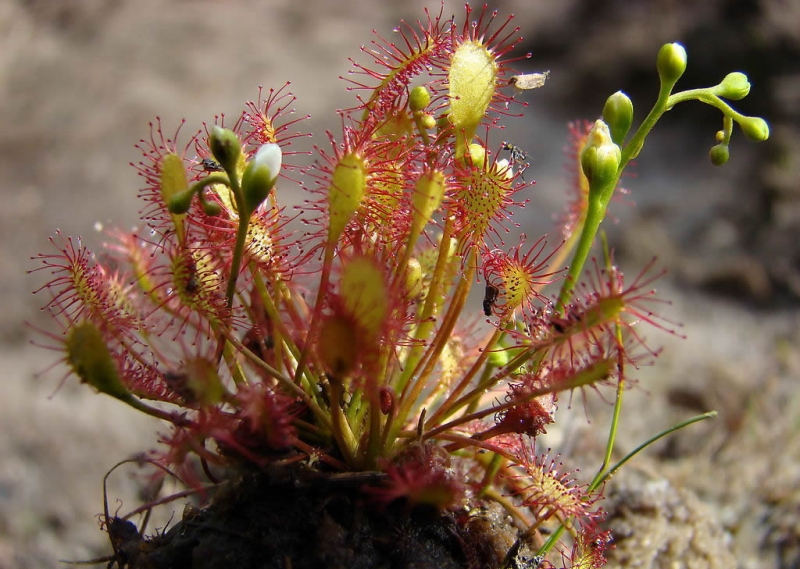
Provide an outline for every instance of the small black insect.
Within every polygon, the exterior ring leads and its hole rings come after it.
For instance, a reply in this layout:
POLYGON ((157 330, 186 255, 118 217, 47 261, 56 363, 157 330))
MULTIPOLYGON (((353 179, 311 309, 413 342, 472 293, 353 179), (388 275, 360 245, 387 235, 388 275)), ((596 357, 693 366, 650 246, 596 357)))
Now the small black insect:
POLYGON ((486 316, 492 316, 492 309, 496 301, 499 294, 499 289, 495 285, 487 284, 485 288, 485 295, 483 301, 483 309, 486 316))
POLYGON ((200 286, 198 281, 196 275, 191 275, 187 281, 185 288, 185 292, 189 294, 189 295, 193 295, 198 292, 200 286))
POLYGON ((505 141, 502 144, 501 149, 509 151, 509 163, 511 167, 513 167, 519 164, 524 181, 524 172, 527 168, 525 161, 529 155, 519 147, 509 142, 505 141))
POLYGON ((201 162, 204 170, 208 172, 214 172, 223 171, 222 167, 219 163, 214 160, 210 158, 203 158, 201 162))
POLYGON ((201 282, 198 273, 196 261, 190 256, 185 257, 185 262, 178 270, 178 277, 183 285, 183 292, 191 296, 195 295, 200 289, 201 282))
POLYGON ((524 151, 519 147, 509 142, 504 141, 502 144, 502 150, 507 150, 510 154, 510 162, 512 166, 527 159, 527 152, 524 151))

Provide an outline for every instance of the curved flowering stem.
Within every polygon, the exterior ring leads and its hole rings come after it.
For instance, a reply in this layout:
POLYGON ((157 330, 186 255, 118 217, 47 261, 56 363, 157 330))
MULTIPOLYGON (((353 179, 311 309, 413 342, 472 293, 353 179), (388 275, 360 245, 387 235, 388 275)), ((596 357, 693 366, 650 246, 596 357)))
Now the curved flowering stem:
POLYGON ((739 100, 749 93, 750 85, 745 74, 738 72, 730 73, 717 85, 708 88, 694 89, 672 94, 673 88, 686 69, 687 61, 686 52, 680 44, 673 43, 662 46, 657 58, 660 88, 657 100, 628 143, 623 144, 633 119, 633 105, 622 92, 615 93, 607 101, 603 111, 603 121, 597 121, 581 154, 581 165, 589 183, 589 195, 585 222, 565 281, 558 298, 555 311, 561 315, 580 277, 610 200, 627 164, 639 154, 647 137, 660 118, 678 103, 696 100, 717 108, 723 113, 723 130, 717 133, 717 145, 711 149, 710 156, 713 163, 721 166, 728 160, 728 146, 733 122, 739 124, 746 136, 753 141, 765 141, 769 136, 769 126, 761 117, 748 117, 737 112, 720 98, 739 100))

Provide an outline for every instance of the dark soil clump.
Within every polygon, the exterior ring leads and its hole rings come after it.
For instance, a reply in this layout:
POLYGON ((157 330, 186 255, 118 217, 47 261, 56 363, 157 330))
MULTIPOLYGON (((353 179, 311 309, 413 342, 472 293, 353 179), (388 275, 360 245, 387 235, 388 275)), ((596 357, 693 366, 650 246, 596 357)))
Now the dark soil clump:
POLYGON ((517 536, 517 531, 508 524, 500 507, 495 504, 458 515, 421 508, 411 509, 399 502, 380 509, 358 487, 331 481, 298 486, 294 484, 276 484, 263 474, 248 474, 222 489, 207 508, 200 510, 188 508, 180 522, 163 533, 117 548, 116 562, 122 567, 154 569, 223 569, 230 568, 297 569, 407 569, 471 569, 499 567, 517 536))

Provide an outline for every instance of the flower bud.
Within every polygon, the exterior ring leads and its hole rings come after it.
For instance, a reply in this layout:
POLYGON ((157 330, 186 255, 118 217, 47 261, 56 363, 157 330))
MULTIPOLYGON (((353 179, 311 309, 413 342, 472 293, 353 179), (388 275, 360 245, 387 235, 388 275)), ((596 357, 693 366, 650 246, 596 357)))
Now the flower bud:
POLYGON ((587 138, 586 144, 581 152, 580 159, 583 172, 589 181, 590 191, 594 188, 604 184, 616 178, 621 158, 621 151, 618 145, 612 141, 609 127, 601 120, 597 120, 587 138))
POLYGON ((712 147, 709 153, 710 161, 711 159, 712 164, 719 166, 724 165, 729 159, 729 149, 727 145, 723 144, 719 144, 712 147))
POLYGON ((750 90, 750 84, 746 75, 740 72, 731 72, 723 80, 714 90, 715 94, 730 100, 738 100, 742 99, 748 95, 750 90))
POLYGON ((687 55, 683 46, 678 43, 669 43, 660 48, 657 58, 657 68, 661 82, 668 84, 674 84, 684 74, 687 64, 687 55))
POLYGON ((754 141, 759 142, 767 140, 769 136, 769 127, 767 122, 763 119, 759 117, 745 117, 738 121, 740 126, 747 137, 754 141))
POLYGON ((130 396, 130 392, 121 382, 117 367, 101 333, 95 325, 89 322, 83 322, 71 328, 66 338, 67 360, 75 374, 79 377, 81 381, 90 385, 99 392, 107 394, 118 399, 127 400, 130 396))
POLYGON ((422 126, 426 129, 430 130, 437 126, 437 121, 435 117, 430 114, 426 113, 421 117, 422 126))
POLYGON ((632 124, 633 118, 633 105, 629 97, 619 90, 608 98, 603 109, 602 115, 603 119, 609 127, 613 142, 619 145, 623 143, 632 124))
POLYGON ((229 130, 215 125, 212 129, 210 137, 210 148, 214 157, 223 169, 230 174, 236 170, 241 153, 241 144, 236 134, 229 130))
POLYGON ((247 217, 264 201, 275 184, 282 162, 282 153, 279 145, 274 143, 268 143, 261 146, 247 165, 243 175, 241 185, 245 204, 247 217))
POLYGON ((416 112, 424 110, 430 103, 431 99, 430 93, 426 87, 422 86, 417 86, 412 89, 409 96, 409 107, 412 112, 416 112))

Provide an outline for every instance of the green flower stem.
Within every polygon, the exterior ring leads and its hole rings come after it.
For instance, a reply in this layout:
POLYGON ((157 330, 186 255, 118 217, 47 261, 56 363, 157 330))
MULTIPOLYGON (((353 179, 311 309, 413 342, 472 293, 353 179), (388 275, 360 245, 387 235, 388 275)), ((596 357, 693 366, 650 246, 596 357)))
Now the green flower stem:
POLYGON ((748 117, 736 111, 725 102, 718 96, 712 92, 713 88, 700 88, 679 92, 668 97, 667 104, 667 111, 675 105, 682 102, 693 100, 697 100, 720 110, 724 116, 729 116, 738 122, 748 117))
POLYGON ((423 142, 427 146, 430 142, 430 137, 425 126, 423 122, 424 113, 420 112, 412 112, 414 123, 423 142))
POLYGON ((555 310, 557 314, 562 315, 565 307, 569 303, 574 289, 578 282, 590 253, 597 232, 606 214, 608 204, 627 164, 639 154, 647 136, 661 117, 666 112, 679 102, 697 97, 697 91, 705 92, 708 90, 695 90, 694 97, 682 98, 683 93, 670 96, 673 83, 662 83, 658 97, 654 105, 631 139, 621 150, 621 157, 616 176, 601 187, 590 188, 586 218, 566 277, 558 298, 555 310))
POLYGON ((733 128, 733 118, 730 116, 725 116, 723 120, 723 138, 720 142, 724 144, 729 144, 731 139, 733 128))
POLYGON ((219 184, 231 188, 231 181, 227 174, 220 172, 215 172, 199 180, 189 187, 188 192, 192 195, 196 194, 199 196, 204 189, 210 186, 219 184))
POLYGON ((662 83, 658 97, 650 111, 629 141, 622 149, 622 154, 619 169, 620 174, 631 160, 637 157, 644 145, 645 140, 663 114, 672 108, 669 102, 672 85, 662 83))
MULTIPOLYGON (((239 182, 236 176, 225 176, 234 199, 239 216, 236 241, 233 252, 231 271, 229 277, 226 292, 226 306, 229 310, 232 308, 234 295, 236 290, 236 284, 241 266, 249 223, 249 218, 243 217, 242 213, 244 210, 244 202, 239 182)), ((217 349, 216 360, 220 361, 229 349, 227 343, 220 338, 219 345, 217 349)), ((215 174, 206 178, 206 180, 219 175, 215 174)))
MULTIPOLYGON (((229 310, 232 306, 238 277, 241 267, 246 241, 249 224, 249 218, 240 215, 235 244, 233 254, 230 275, 226 291, 226 302, 229 310)), ((232 184, 231 190, 236 198, 237 209, 241 213, 243 210, 243 200, 237 183, 235 192, 232 184)))
POLYGON ((326 244, 321 275, 320 276, 319 286, 310 322, 308 326, 307 340, 304 344, 300 353, 294 378, 295 382, 299 383, 306 370, 307 364, 311 349, 312 342, 318 331, 319 322, 322 308, 331 273, 336 246, 335 242, 328 241, 326 244))
MULTIPOLYGON (((300 355, 300 350, 292 339, 291 335, 286 328, 283 320, 280 316, 276 305, 265 284, 262 276, 255 263, 250 263, 250 271, 254 285, 258 293, 265 311, 269 320, 273 327, 273 337, 276 353, 276 361, 282 361, 279 352, 285 347, 296 361, 300 355)), ((301 384, 304 390, 319 401, 316 389, 312 389, 306 377, 303 375, 301 384)))
MULTIPOLYGON (((440 292, 444 282, 451 254, 450 248, 451 246, 450 237, 452 233, 454 223, 452 218, 447 218, 440 243, 436 266, 428 289, 422 311, 416 320, 420 323, 413 336, 415 340, 422 342, 431 334, 435 326, 432 318, 440 306, 441 302, 441 296, 440 292)), ((425 353, 425 345, 414 345, 410 350, 404 365, 404 371, 397 380, 394 386, 395 391, 400 394, 400 400, 405 400, 409 381, 414 375, 425 353)))
MULTIPOLYGON (((608 201, 590 200, 587 209, 585 221, 566 277, 561 288, 555 308, 555 314, 563 315, 565 306, 569 303, 574 289, 578 282, 585 263, 588 258, 597 232, 606 214, 608 201)), ((600 190, 603 194, 612 193, 617 184, 619 177, 620 174, 600 190)))

